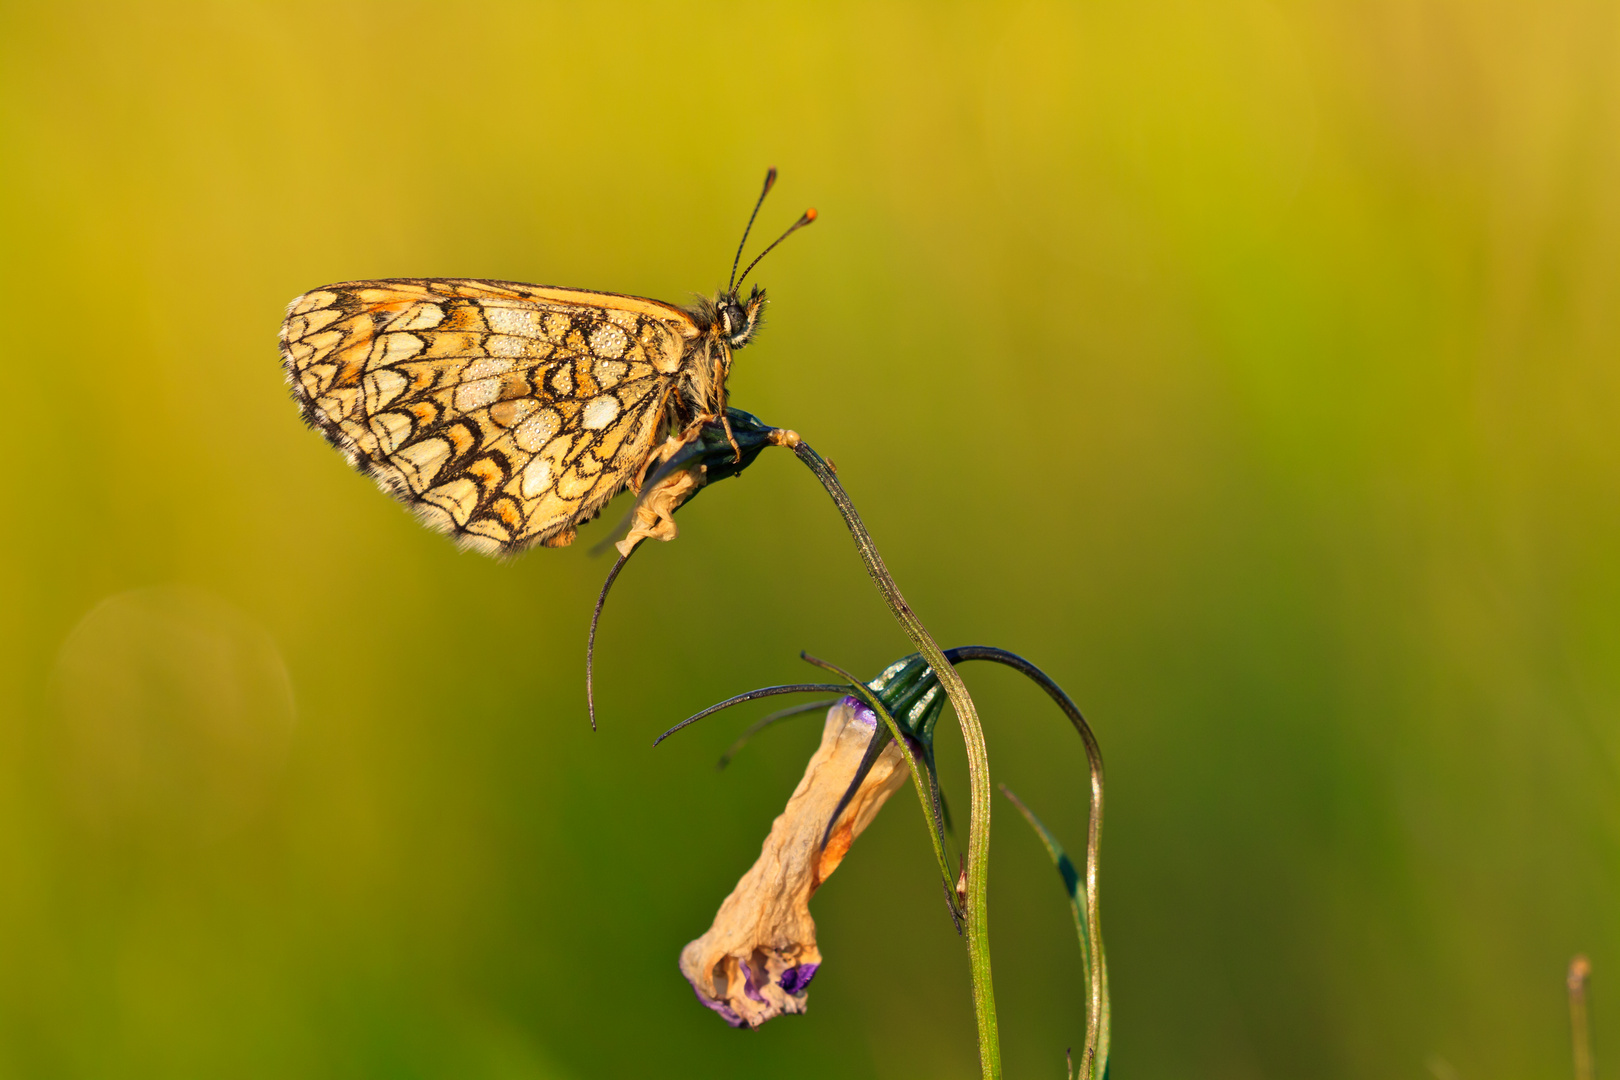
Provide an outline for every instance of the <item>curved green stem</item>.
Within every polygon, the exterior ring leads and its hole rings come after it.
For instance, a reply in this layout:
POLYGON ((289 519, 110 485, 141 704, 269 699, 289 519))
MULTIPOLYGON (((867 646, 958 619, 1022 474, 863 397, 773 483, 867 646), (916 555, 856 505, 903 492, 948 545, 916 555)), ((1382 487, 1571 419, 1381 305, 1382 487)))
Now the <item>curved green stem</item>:
POLYGON ((868 572, 900 626, 931 667, 950 700, 962 730, 968 760, 970 792, 964 930, 969 957, 983 1080, 999 1080, 1001 1071, 998 1028, 991 975, 987 919, 988 854, 991 808, 988 755, 976 709, 960 676, 902 596, 868 531, 829 463, 802 440, 793 447, 796 456, 816 475, 842 515, 868 572))
MULTIPOLYGON (((1079 1076, 1088 1079, 1105 1075, 1110 1049, 1110 1000, 1107 988, 1107 969, 1100 928, 1098 874, 1103 808, 1103 761, 1098 741, 1080 710, 1058 684, 1028 660, 1007 650, 986 646, 967 646, 950 649, 945 655, 954 663, 978 659, 1003 664, 1025 675, 1042 688, 1072 723, 1082 740, 1087 755, 1090 786, 1087 845, 1085 857, 1084 912, 1076 911, 1082 951, 1088 970, 1087 1038, 1079 1076)), ((1028 808, 1003 786, 1002 790, 1029 821, 1056 862, 1065 857, 1056 841, 1028 808)))

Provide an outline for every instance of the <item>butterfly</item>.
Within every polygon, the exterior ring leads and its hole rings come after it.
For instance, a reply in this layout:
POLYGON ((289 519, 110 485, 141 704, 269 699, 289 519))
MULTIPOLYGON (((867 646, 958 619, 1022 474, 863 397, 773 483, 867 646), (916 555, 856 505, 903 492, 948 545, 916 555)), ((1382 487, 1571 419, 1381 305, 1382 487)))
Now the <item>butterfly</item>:
POLYGON ((687 308, 628 295, 492 280, 437 278, 349 281, 312 290, 291 301, 280 332, 280 350, 291 391, 307 423, 429 525, 471 548, 494 554, 572 543, 578 529, 625 487, 639 493, 652 463, 669 461, 716 424, 742 461, 728 416, 726 383, 735 351, 749 344, 759 329, 767 294, 757 283, 745 298, 740 289, 759 259, 817 216, 810 209, 737 275, 748 233, 777 176, 771 168, 744 232, 726 289, 687 308))

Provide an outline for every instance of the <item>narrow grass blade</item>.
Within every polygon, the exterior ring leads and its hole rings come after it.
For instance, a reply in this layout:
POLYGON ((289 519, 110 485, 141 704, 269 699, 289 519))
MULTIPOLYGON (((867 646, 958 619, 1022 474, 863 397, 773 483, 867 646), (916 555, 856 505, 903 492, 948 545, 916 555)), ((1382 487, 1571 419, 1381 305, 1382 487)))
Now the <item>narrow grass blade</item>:
POLYGON ((653 743, 655 747, 670 736, 701 719, 730 707, 764 697, 803 692, 840 692, 846 689, 838 684, 797 684, 767 687, 737 695, 707 708, 675 725, 658 736, 653 743))
MULTIPOLYGON (((1094 960, 1102 972, 1102 988, 1101 1001, 1088 1008, 1087 1045, 1083 1053, 1079 1077, 1083 1080, 1102 1080, 1107 1070, 1107 1033, 1109 1029, 1110 1007, 1106 984, 1106 968, 1099 949, 1094 957, 1093 940, 1088 928, 1087 912, 1090 906, 1084 893, 1079 874, 1063 847, 1028 806, 1021 801, 1005 784, 998 784, 1001 791, 1031 826, 1042 843, 1058 872, 1069 900, 1083 963, 1088 972, 1094 971, 1094 960)), ((1071 1058, 1069 1069, 1071 1078, 1075 1075, 1071 1058)))

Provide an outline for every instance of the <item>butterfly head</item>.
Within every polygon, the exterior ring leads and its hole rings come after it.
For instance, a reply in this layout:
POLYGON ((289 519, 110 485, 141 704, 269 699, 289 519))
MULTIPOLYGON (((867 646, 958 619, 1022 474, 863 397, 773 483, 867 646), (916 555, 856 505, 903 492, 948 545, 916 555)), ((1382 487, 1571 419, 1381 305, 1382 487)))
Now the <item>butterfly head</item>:
POLYGON ((730 349, 739 349, 748 343, 761 323, 761 313, 766 301, 765 290, 756 285, 746 298, 741 298, 736 291, 724 293, 718 297, 715 303, 715 324, 717 332, 725 339, 730 349))

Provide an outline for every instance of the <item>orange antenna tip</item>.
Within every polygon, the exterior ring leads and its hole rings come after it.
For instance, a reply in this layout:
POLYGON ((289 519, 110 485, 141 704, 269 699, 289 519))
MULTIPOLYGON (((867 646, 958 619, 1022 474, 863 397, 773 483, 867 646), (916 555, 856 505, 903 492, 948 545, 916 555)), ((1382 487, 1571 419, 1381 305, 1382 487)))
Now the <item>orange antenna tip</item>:
POLYGON ((807 224, 816 220, 818 216, 817 212, 813 207, 805 211, 804 218, 807 224))

